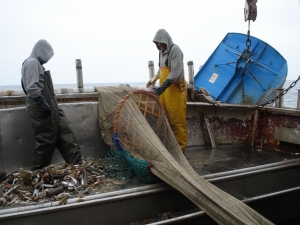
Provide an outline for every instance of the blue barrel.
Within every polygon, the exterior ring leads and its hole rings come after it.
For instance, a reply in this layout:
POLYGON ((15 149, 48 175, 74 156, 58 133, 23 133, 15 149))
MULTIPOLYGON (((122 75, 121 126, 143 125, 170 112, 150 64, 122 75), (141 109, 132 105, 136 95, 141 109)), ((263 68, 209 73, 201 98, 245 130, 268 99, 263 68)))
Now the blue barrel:
POLYGON ((283 56, 267 43, 250 35, 251 45, 247 52, 246 45, 247 35, 238 33, 228 33, 209 58, 194 77, 194 82, 195 89, 198 90, 202 87, 206 88, 214 100, 226 103, 239 104, 260 104, 264 103, 275 96, 275 89, 282 88, 287 76, 287 63, 283 56))

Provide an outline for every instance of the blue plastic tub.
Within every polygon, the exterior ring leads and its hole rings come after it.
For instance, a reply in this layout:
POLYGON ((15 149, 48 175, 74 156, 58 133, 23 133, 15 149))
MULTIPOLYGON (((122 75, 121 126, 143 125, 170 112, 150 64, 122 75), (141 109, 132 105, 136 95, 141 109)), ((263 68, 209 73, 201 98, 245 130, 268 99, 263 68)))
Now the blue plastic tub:
POLYGON ((286 79, 287 73, 287 61, 274 48, 265 42, 254 37, 250 36, 251 43, 250 52, 244 51, 246 48, 247 35, 238 33, 228 33, 199 71, 195 76, 194 81, 195 90, 198 90, 202 87, 206 88, 210 93, 214 100, 221 101, 226 103, 241 104, 262 104, 275 96, 275 90, 282 87, 286 79))

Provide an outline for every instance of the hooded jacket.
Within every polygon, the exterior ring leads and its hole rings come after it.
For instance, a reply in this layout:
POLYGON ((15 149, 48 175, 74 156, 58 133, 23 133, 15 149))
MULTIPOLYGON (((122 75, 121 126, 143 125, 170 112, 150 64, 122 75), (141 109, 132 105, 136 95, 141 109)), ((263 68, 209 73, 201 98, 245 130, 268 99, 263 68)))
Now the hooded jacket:
POLYGON ((171 37, 168 32, 164 29, 159 29, 156 34, 153 40, 154 43, 163 43, 167 45, 167 48, 163 53, 160 49, 160 61, 159 63, 160 67, 168 66, 171 70, 169 75, 167 79, 168 79, 173 82, 171 83, 177 82, 175 81, 181 82, 184 76, 183 55, 183 54, 179 46, 174 44, 171 37), (167 65, 165 64, 167 60, 168 59, 167 65))
POLYGON ((41 90, 43 90, 44 86, 44 69, 42 65, 46 63, 53 57, 54 53, 54 52, 50 44, 45 40, 39 40, 35 45, 30 55, 24 62, 22 66, 21 72, 22 76, 22 80, 24 87, 24 88, 28 95, 34 98, 39 97, 37 96, 41 95, 41 90))

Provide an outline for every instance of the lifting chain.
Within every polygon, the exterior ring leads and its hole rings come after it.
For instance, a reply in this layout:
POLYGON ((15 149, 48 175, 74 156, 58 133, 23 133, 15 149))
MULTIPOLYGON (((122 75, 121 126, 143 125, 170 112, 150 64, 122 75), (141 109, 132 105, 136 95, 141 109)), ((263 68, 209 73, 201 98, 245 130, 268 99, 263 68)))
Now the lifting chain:
MULTIPOLYGON (((246 49, 245 49, 243 54, 245 53, 249 56, 251 52, 250 49, 251 45, 250 32, 250 20, 248 20, 248 29, 247 34, 246 45, 246 49)), ((245 92, 244 85, 245 69, 242 74, 242 81, 241 79, 242 84, 241 82, 242 88, 242 97, 243 103, 247 102, 245 100, 245 92)))
POLYGON ((202 94, 197 93, 196 89, 195 91, 194 89, 194 97, 195 95, 198 99, 205 100, 203 101, 218 107, 220 107, 228 110, 235 111, 249 111, 254 110, 260 108, 262 108, 267 105, 270 104, 274 103, 275 101, 284 95, 292 88, 293 88, 300 79, 300 74, 297 79, 298 80, 293 81, 290 86, 278 95, 264 103, 257 105, 241 107, 227 106, 221 105, 217 102, 215 101, 211 101, 203 97, 202 94))
POLYGON ((247 52, 251 51, 249 50, 251 46, 250 31, 250 20, 248 20, 248 28, 247 35, 246 44, 247 50, 246 48, 247 52))

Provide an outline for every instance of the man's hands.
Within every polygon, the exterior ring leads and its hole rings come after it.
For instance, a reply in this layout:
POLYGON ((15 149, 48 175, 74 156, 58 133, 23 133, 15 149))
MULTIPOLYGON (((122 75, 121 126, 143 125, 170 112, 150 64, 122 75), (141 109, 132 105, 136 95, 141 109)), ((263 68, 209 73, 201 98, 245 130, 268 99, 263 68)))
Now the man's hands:
POLYGON ((165 80, 165 81, 161 86, 154 90, 154 93, 159 96, 169 87, 171 86, 172 82, 168 79, 165 80))
POLYGON ((51 115, 51 109, 50 107, 43 96, 41 95, 35 98, 35 99, 38 104, 39 106, 40 104, 40 107, 44 115, 48 116, 51 115))
POLYGON ((149 88, 150 86, 151 85, 155 83, 159 78, 160 76, 158 72, 154 77, 147 82, 146 87, 149 88))

